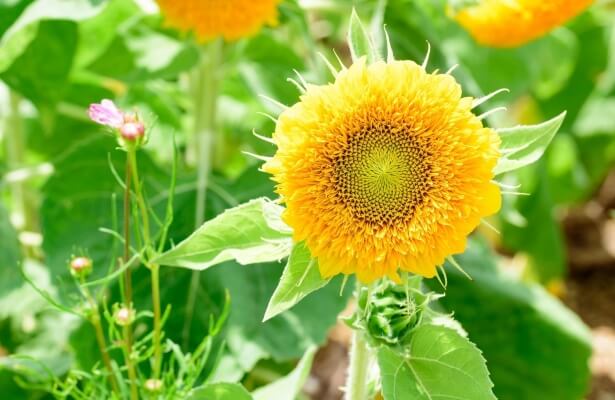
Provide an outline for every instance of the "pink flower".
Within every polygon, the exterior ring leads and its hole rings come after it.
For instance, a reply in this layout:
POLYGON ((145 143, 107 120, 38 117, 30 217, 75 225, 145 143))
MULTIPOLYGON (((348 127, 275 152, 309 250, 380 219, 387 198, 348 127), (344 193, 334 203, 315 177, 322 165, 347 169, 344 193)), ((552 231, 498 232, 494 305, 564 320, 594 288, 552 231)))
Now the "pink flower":
POLYGON ((91 104, 88 111, 89 116, 94 122, 114 128, 120 128, 124 122, 124 115, 111 100, 103 99, 100 104, 91 104))

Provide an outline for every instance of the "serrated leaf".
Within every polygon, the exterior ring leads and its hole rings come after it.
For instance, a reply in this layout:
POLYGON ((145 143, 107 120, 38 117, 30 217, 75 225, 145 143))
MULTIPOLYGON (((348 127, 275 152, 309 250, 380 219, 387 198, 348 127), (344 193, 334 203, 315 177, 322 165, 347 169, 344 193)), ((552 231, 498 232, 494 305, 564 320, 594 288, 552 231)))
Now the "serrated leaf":
POLYGON ((291 308, 309 294, 325 286, 330 280, 321 278, 317 260, 312 257, 309 250, 303 241, 294 246, 278 285, 270 300, 264 318, 264 322, 283 312, 291 308))
MULTIPOLYGON (((586 394, 590 378, 589 359, 591 352, 591 337, 588 330, 576 315, 547 293, 542 286, 535 284, 529 285, 513 279, 498 271, 494 254, 487 245, 480 246, 472 239, 465 254, 455 257, 461 266, 473 277, 469 280, 454 268, 447 268, 448 282, 447 295, 439 301, 446 311, 455 312, 455 317, 467 331, 471 340, 480 348, 487 360, 497 398, 501 400, 541 400, 545 399, 578 400, 586 394)), ((439 284, 434 280, 424 280, 433 291, 439 289, 439 284)))
POLYGON ((434 400, 438 399, 475 400, 492 400, 496 399, 492 392, 493 385, 490 380, 485 360, 476 346, 470 341, 453 330, 442 326, 422 325, 414 331, 411 341, 402 354, 384 345, 378 351, 378 362, 381 371, 382 389, 385 400, 434 400))
POLYGON ((306 352, 293 371, 286 376, 270 384, 258 389, 252 393, 254 400, 261 400, 284 399, 295 400, 300 393, 305 382, 309 375, 312 364, 317 348, 311 346, 306 352))
POLYGON ((212 384, 209 384, 199 388, 194 389, 188 396, 187 400, 251 400, 253 399, 249 392, 245 388, 239 384, 231 383, 216 383, 212 384))
POLYGON ((282 207, 264 198, 258 198, 224 212, 212 220, 205 223, 190 236, 175 247, 156 258, 153 262, 163 265, 182 267, 197 270, 203 270, 220 263, 233 259, 242 265, 279 260, 289 255, 292 246, 291 231, 281 220, 282 207))
POLYGON ((362 23, 355 10, 353 9, 351 17, 347 39, 353 62, 355 62, 362 57, 367 57, 368 64, 381 59, 381 58, 371 40, 368 32, 362 23))
POLYGON ((550 120, 536 125, 519 126, 511 128, 499 129, 498 133, 501 139, 500 151, 502 156, 494 170, 495 175, 497 175, 518 169, 533 163, 541 157, 549 144, 559 129, 567 113, 563 112, 550 120))

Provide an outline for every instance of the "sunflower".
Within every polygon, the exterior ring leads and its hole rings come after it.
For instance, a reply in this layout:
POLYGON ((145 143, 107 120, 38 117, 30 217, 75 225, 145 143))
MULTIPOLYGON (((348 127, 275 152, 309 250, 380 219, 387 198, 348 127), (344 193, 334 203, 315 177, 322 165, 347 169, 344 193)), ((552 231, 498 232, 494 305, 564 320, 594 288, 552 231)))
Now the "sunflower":
POLYGON ((514 47, 524 44, 545 34, 554 28, 564 23, 578 14, 591 4, 594 0, 480 0, 477 4, 466 7, 457 12, 455 17, 473 36, 481 44, 497 47, 514 47))
POLYGON ((255 34, 266 24, 273 25, 277 22, 277 5, 281 0, 181 0, 157 0, 162 12, 170 25, 184 31, 193 31, 200 41, 206 41, 221 36, 228 40, 234 40, 255 34))
POLYGON ((450 74, 426 73, 424 68, 410 61, 376 62, 368 65, 363 57, 350 67, 339 72, 334 83, 322 86, 308 85, 299 102, 280 114, 272 140, 277 146, 276 154, 263 165, 263 170, 273 175, 277 190, 286 206, 283 218, 293 229, 295 241, 305 241, 313 256, 318 259, 321 275, 325 278, 340 274, 356 274, 361 281, 369 282, 386 275, 397 281, 399 269, 430 277, 435 275, 437 266, 442 265, 447 256, 464 251, 467 237, 477 226, 483 217, 498 212, 501 202, 499 187, 492 181, 494 167, 498 159, 499 137, 494 131, 483 126, 480 119, 472 113, 473 99, 461 96, 461 87, 450 74))

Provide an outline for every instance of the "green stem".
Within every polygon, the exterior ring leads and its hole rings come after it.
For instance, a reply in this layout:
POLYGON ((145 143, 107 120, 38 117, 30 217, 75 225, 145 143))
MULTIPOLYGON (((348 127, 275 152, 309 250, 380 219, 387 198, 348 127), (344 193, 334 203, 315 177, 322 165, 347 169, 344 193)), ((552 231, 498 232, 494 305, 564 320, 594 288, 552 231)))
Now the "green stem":
POLYGON ((123 347, 130 384, 130 396, 131 400, 137 400, 138 398, 137 378, 136 369, 132 357, 132 329, 130 324, 123 327, 123 347))
POLYGON ((114 391, 119 395, 120 391, 118 384, 115 378, 114 372, 111 364, 111 360, 107 348, 106 341, 101 322, 101 319, 98 305, 91 294, 87 286, 84 286, 85 278, 80 278, 80 289, 87 302, 89 303, 92 313, 88 318, 95 330, 96 339, 103 362, 104 365, 108 373, 108 378, 114 391))
MULTIPOLYGON (((345 400, 368 400, 368 388, 367 384, 370 359, 369 349, 363 332, 359 330, 354 330, 352 340, 346 390, 345 400)), ((357 296, 360 292, 361 288, 361 284, 357 283, 357 296)))
MULTIPOLYGON (((212 151, 216 130, 216 115, 218 92, 218 81, 222 50, 222 40, 217 40, 203 47, 201 62, 192 75, 193 89, 194 122, 193 129, 193 145, 196 150, 197 173, 195 213, 195 229, 199 227, 205 220, 208 180, 210 172, 212 151)), ((193 271, 189 288, 186 307, 186 314, 182 334, 184 347, 188 345, 190 329, 195 306, 199 280, 199 271, 193 271)))
POLYGON ((152 295, 154 319, 154 378, 158 379, 160 375, 162 363, 161 332, 162 334, 161 319, 160 292, 159 273, 159 266, 154 264, 150 266, 151 271, 152 287, 152 295))
POLYGON ((162 333, 161 320, 160 289, 159 266, 149 262, 154 254, 154 249, 150 237, 149 213, 144 198, 141 182, 139 178, 138 167, 136 157, 136 150, 130 149, 128 153, 137 203, 141 215, 142 233, 146 257, 145 264, 150 269, 152 290, 152 303, 154 318, 154 330, 153 334, 154 356, 154 378, 158 378, 160 374, 162 362, 162 354, 161 337, 162 333))
MULTIPOLYGON (((126 161, 125 182, 125 187, 123 203, 124 215, 123 214, 124 245, 123 260, 124 264, 129 262, 130 256, 130 225, 131 203, 131 161, 128 156, 126 161)), ((125 269, 124 276, 124 288, 123 292, 125 305, 131 308, 132 302, 132 282, 131 271, 130 267, 125 269)))

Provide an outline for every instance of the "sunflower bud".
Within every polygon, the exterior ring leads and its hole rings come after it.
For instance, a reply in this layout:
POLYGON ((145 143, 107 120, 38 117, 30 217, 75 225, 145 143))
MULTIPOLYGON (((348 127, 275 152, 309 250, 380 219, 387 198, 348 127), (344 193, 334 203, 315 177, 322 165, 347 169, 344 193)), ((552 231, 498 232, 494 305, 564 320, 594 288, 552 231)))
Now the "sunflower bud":
POLYGON ((135 313, 134 309, 128 307, 122 306, 121 307, 116 305, 114 313, 113 318, 116 324, 120 326, 126 326, 131 325, 134 321, 135 317, 135 313))
POLYGON ((363 314, 358 323, 368 334, 376 342, 387 345, 395 345, 404 343, 415 326, 420 322, 425 302, 422 294, 411 288, 407 289, 405 285, 399 285, 386 281, 376 287, 370 296, 367 290, 363 290, 360 295, 359 304, 363 314))
POLYGON ((84 278, 90 275, 92 268, 93 264, 91 259, 83 256, 75 257, 70 261, 69 267, 71 274, 76 278, 84 278))

